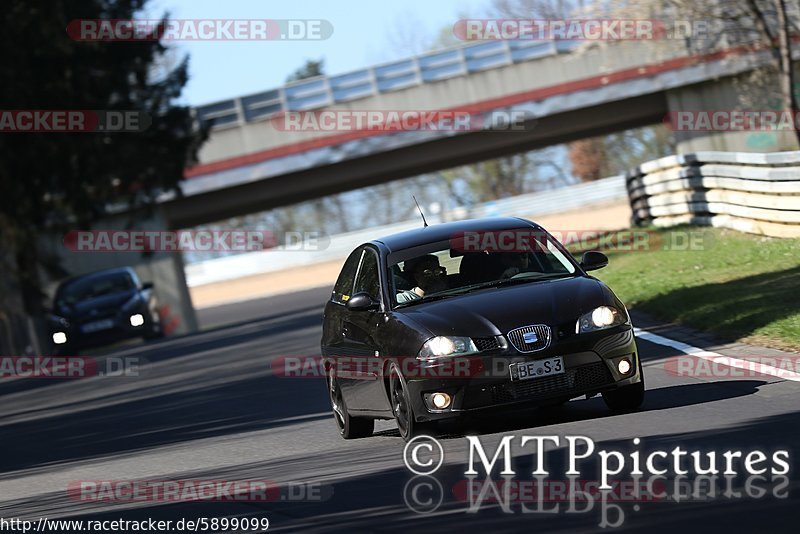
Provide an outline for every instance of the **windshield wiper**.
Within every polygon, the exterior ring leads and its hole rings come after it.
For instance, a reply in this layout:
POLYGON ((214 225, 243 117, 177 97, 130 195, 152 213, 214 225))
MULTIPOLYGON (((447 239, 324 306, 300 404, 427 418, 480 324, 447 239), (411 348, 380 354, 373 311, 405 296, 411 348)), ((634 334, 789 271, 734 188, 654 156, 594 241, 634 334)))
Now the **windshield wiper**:
POLYGON ((528 276, 517 278, 510 278, 492 281, 468 288, 468 292, 489 288, 492 288, 505 286, 522 284, 530 282, 535 282, 559 278, 571 277, 573 275, 569 273, 541 273, 537 276, 528 276))
POLYGON ((454 293, 450 291, 443 293, 439 293, 417 299, 412 300, 397 304, 394 309, 405 307, 410 305, 444 299, 457 296, 462 293, 454 293))
POLYGON ((493 281, 473 286, 467 286, 453 289, 426 297, 409 301, 396 305, 394 309, 405 307, 409 305, 437 300, 463 295, 475 291, 483 289, 527 283, 575 276, 570 273, 539 273, 539 276, 529 276, 518 278, 511 278, 493 281))

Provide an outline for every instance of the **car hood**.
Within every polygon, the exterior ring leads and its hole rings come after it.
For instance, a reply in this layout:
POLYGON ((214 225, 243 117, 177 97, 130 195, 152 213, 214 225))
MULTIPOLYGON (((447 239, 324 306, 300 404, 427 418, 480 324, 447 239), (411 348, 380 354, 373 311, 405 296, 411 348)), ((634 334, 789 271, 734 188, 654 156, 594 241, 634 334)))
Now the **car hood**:
POLYGON ((64 317, 69 320, 78 321, 94 317, 105 317, 115 314, 120 308, 138 293, 135 289, 130 291, 113 293, 81 301, 71 306, 64 306, 58 310, 60 316, 64 317))
POLYGON ((474 337, 491 336, 504 334, 517 327, 533 324, 545 324, 553 326, 575 322, 580 315, 604 304, 613 304, 614 297, 605 285, 593 278, 580 276, 571 278, 550 280, 496 288, 490 288, 459 296, 426 303, 422 302, 400 311, 408 318, 430 330, 432 335, 462 335, 474 337))

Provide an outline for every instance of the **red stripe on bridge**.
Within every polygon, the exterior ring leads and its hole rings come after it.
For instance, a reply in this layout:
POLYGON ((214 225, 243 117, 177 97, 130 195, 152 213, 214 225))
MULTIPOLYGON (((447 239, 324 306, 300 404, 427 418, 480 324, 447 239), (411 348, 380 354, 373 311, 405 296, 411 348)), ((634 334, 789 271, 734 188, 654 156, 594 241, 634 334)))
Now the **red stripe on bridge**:
MULTIPOLYGON (((540 100, 547 98, 653 76, 662 73, 690 66, 722 59, 729 56, 759 51, 757 47, 744 46, 697 56, 689 56, 672 59, 655 64, 644 65, 601 75, 594 76, 478 102, 472 104, 443 109, 439 111, 456 111, 476 114, 521 103, 540 100)), ((349 141, 386 134, 379 130, 360 130, 316 138, 204 164, 185 169, 184 176, 190 178, 227 170, 325 147, 339 145, 349 141)))

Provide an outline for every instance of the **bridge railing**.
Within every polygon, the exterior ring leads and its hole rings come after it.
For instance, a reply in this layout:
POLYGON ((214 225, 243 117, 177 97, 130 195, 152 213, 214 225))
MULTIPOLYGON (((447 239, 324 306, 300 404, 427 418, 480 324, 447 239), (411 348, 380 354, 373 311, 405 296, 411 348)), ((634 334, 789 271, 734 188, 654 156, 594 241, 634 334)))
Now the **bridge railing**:
POLYGON ((571 51, 576 46, 573 41, 498 40, 471 44, 435 52, 334 76, 320 76, 287 84, 279 88, 201 106, 195 108, 195 116, 201 124, 211 124, 213 128, 233 127, 264 119, 281 112, 315 109, 455 77, 571 51))
POLYGON ((744 232, 775 237, 800 237, 800 151, 773 153, 746 153, 707 151, 663 158, 643 164, 629 174, 626 181, 634 223, 667 226, 686 223, 729 228, 744 232))

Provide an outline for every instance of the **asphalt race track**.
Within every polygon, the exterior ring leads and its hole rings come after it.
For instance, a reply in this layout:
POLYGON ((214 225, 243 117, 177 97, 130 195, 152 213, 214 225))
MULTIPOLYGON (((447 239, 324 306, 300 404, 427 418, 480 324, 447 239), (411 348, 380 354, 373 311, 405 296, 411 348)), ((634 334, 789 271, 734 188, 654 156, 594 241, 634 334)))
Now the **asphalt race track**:
MULTIPOLYGON (((492 498, 474 503, 464 493, 469 442, 457 431, 440 437, 446 460, 434 477, 416 477, 404 466, 403 444, 392 422, 379 422, 372 438, 344 442, 336 432, 323 379, 274 377, 269 362, 282 355, 318 355, 322 307, 329 290, 319 289, 200 311, 203 333, 116 348, 107 356, 141 360, 137 375, 78 379, 0 379, 0 518, 135 519, 169 520, 234 517, 269 518, 269 531, 500 531, 518 529, 546 532, 584 532, 594 530, 638 530, 680 532, 798 532, 798 475, 795 463, 800 461, 800 382, 758 378, 711 380, 676 376, 663 370, 664 359, 678 354, 674 349, 640 340, 648 389, 644 408, 635 414, 611 415, 600 398, 574 400, 563 407, 469 422, 467 433, 479 433, 488 452, 506 435, 590 436, 597 449, 633 450, 632 438, 642 438, 642 451, 682 449, 716 452, 788 449, 793 468, 788 477, 708 477, 704 480, 666 478, 655 481, 663 497, 632 499, 618 496, 603 500, 597 494, 574 504, 554 495, 543 503, 518 498, 507 504, 492 498), (132 479, 167 480, 269 480, 280 486, 280 496, 264 502, 180 502, 84 500, 66 491, 78 481, 117 481, 132 479)), ((530 451, 514 447, 517 480, 531 482, 535 460, 530 451)), ((551 479, 565 481, 565 451, 552 449, 545 454, 551 479)), ((582 463, 582 480, 598 478, 598 471, 582 463)))

